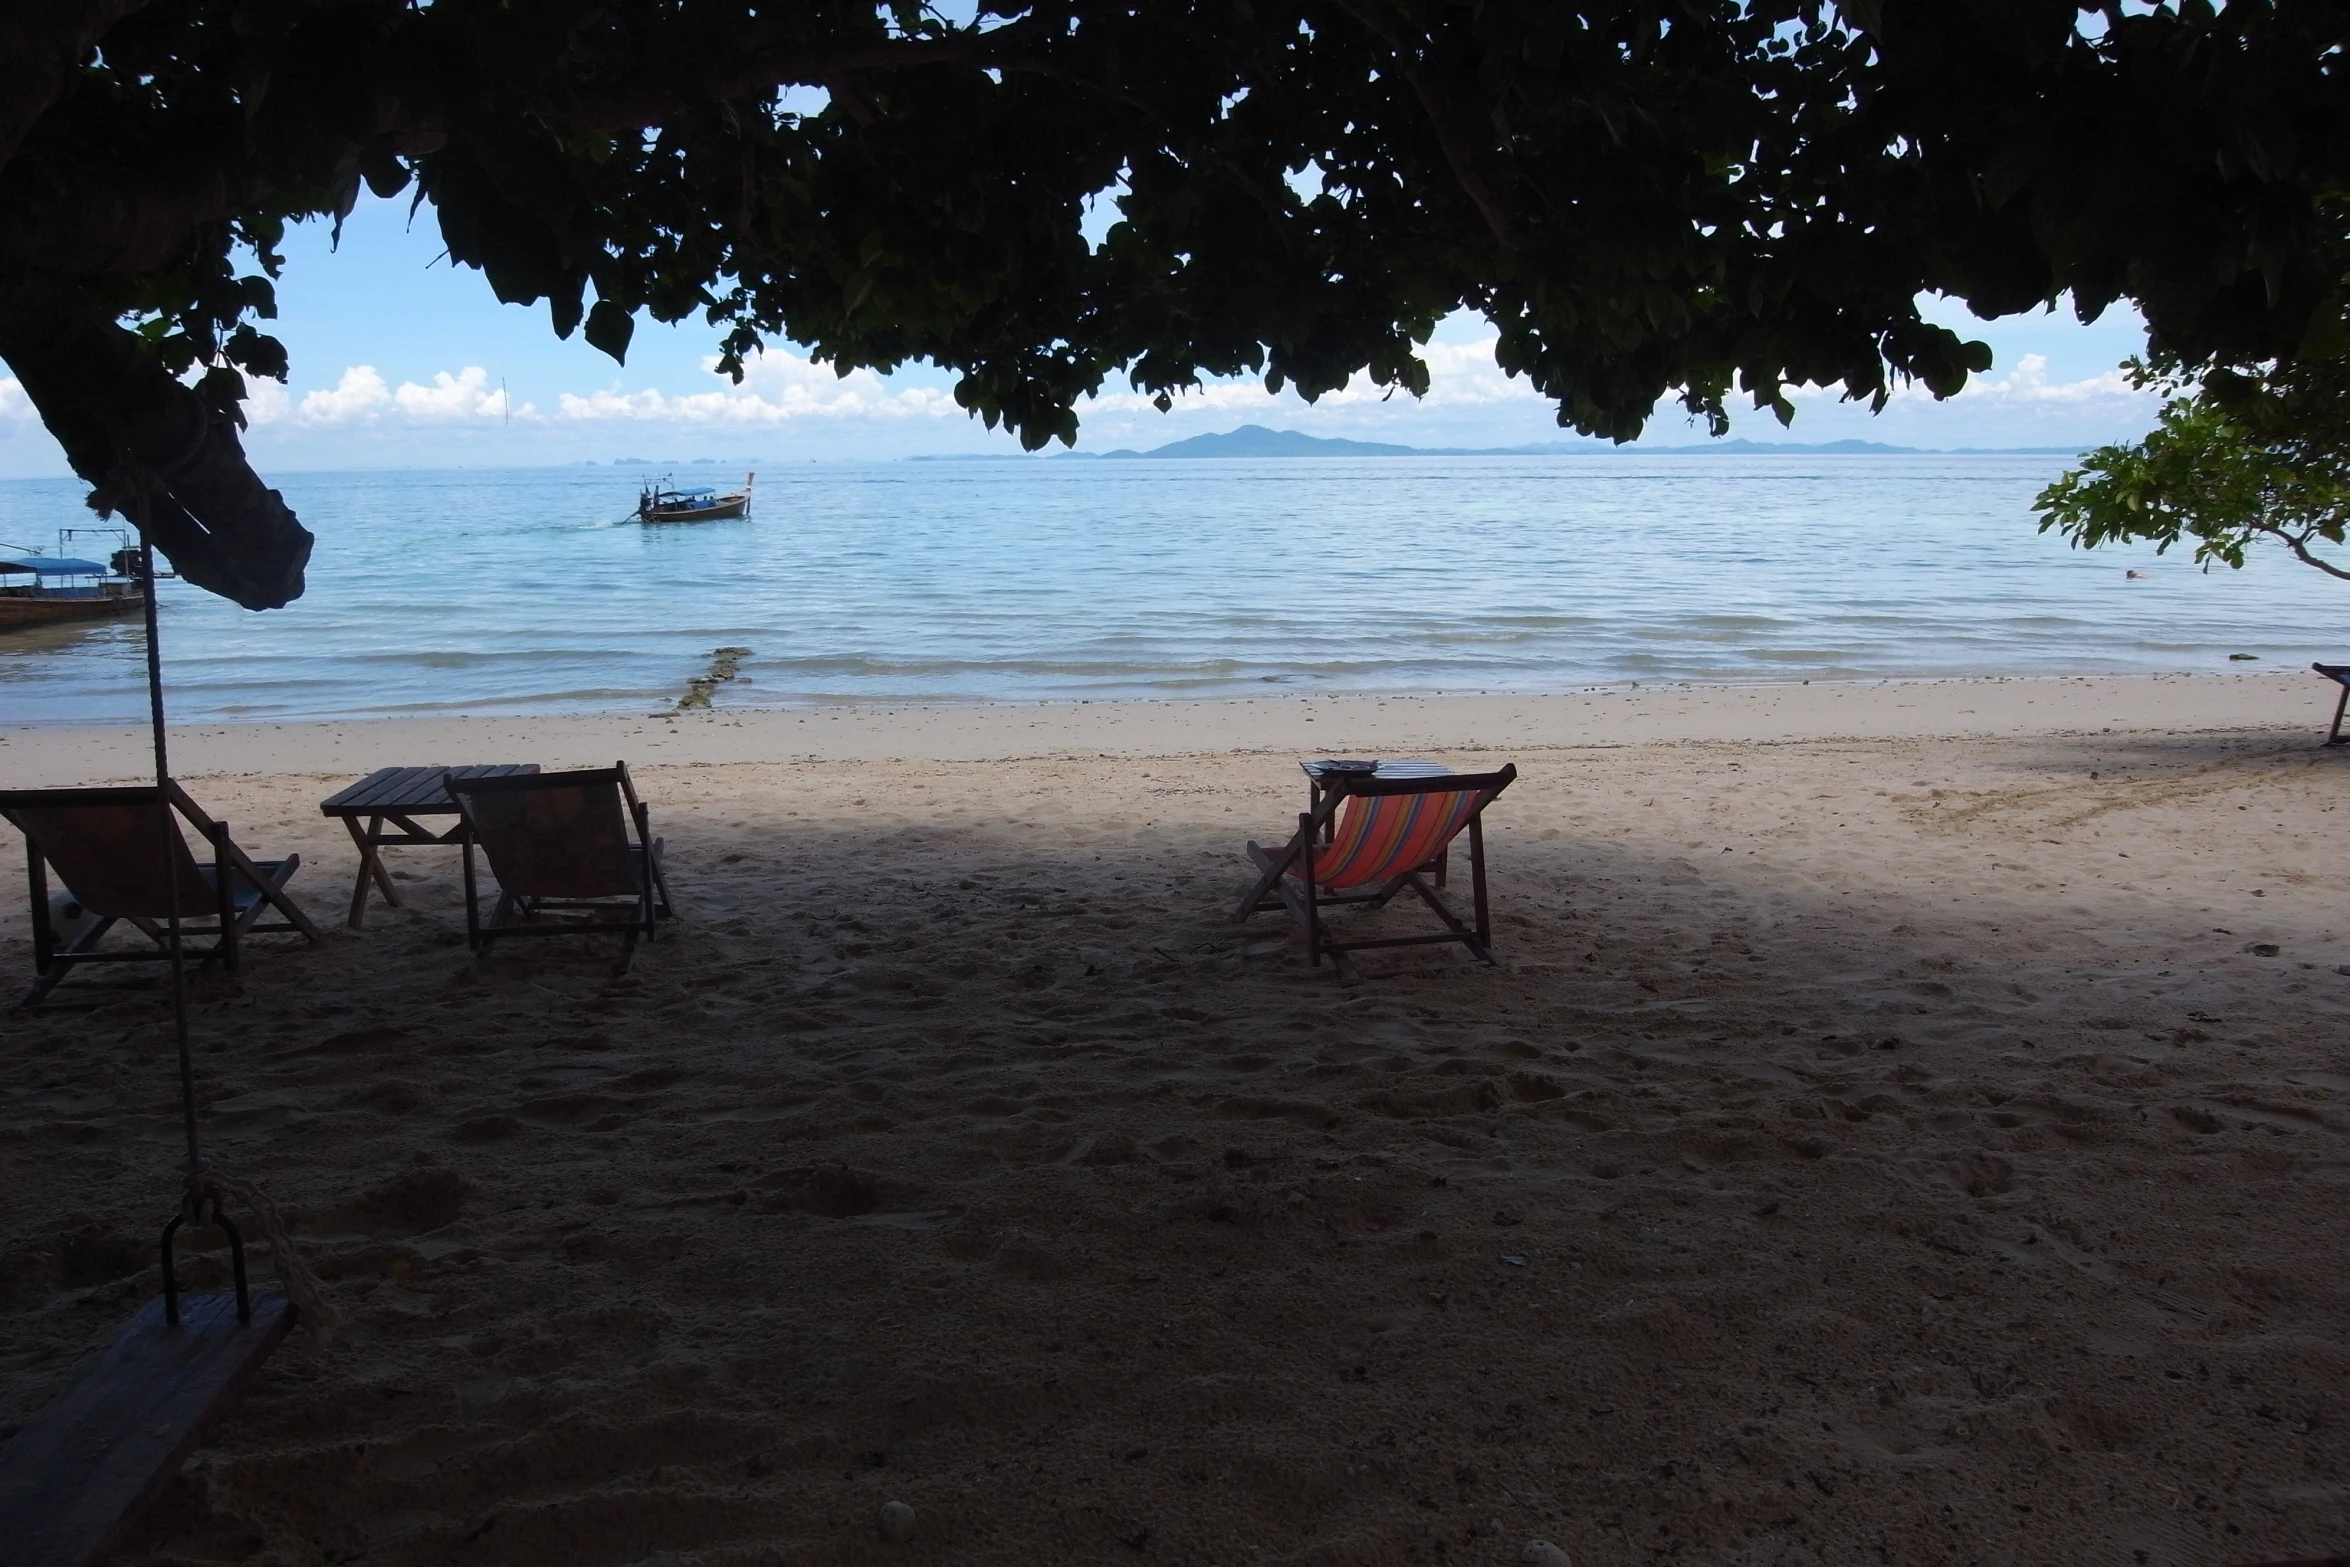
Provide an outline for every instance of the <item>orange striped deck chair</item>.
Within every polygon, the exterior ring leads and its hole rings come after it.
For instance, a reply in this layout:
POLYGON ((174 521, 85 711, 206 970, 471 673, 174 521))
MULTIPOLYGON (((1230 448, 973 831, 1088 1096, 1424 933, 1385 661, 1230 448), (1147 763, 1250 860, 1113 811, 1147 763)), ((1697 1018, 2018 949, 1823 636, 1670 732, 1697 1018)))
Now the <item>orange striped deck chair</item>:
POLYGON ((1236 924, 1261 911, 1285 907, 1305 926, 1312 963, 1369 948, 1460 942, 1481 962, 1492 963, 1482 824, 1483 811, 1517 776, 1514 764, 1486 774, 1361 779, 1323 797, 1314 811, 1299 814, 1296 836, 1275 850, 1250 841, 1246 852, 1261 874, 1232 917, 1236 924), (1382 906, 1408 888, 1446 925, 1444 932, 1343 942, 1330 937, 1322 911, 1343 903, 1382 906), (1427 877, 1464 831, 1468 841, 1473 907, 1465 922, 1441 898, 1427 877))

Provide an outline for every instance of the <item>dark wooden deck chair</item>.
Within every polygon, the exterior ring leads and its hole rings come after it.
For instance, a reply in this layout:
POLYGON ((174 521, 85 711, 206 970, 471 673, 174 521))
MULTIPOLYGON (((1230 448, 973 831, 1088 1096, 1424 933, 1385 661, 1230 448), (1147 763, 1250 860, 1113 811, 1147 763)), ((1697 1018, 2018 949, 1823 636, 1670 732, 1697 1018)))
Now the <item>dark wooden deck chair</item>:
POLYGON ((625 938, 620 973, 632 963, 638 938, 655 939, 657 920, 672 915, 661 859, 663 841, 650 835, 648 809, 636 796, 624 763, 602 769, 486 777, 447 776, 445 787, 460 809, 465 830, 463 868, 469 944, 485 954, 496 939, 507 936, 619 933, 625 938), (489 921, 483 921, 474 855, 477 843, 488 861, 500 895, 489 921))
POLYGON ((1305 926, 1312 963, 1369 948, 1460 942, 1481 962, 1493 963, 1482 829, 1483 810, 1518 776, 1513 763, 1492 774, 1351 780, 1344 792, 1326 795, 1312 812, 1299 814, 1297 833, 1281 848, 1269 850, 1251 841, 1246 851, 1261 874, 1232 917, 1236 924, 1263 910, 1285 907, 1305 926), (1442 933, 1341 942, 1330 938, 1322 917, 1324 909, 1343 904, 1383 905, 1406 888, 1418 895, 1448 928, 1442 933), (1426 877, 1464 830, 1468 838, 1473 904, 1471 920, 1464 922, 1443 901, 1426 877))
POLYGON ((321 932, 284 890, 301 860, 256 861, 233 841, 227 823, 214 821, 175 783, 153 786, 0 791, 0 814, 26 835, 36 981, 16 1005, 35 1005, 78 964, 167 960, 175 879, 183 956, 237 970, 244 936, 288 931, 318 942, 321 932), (70 940, 60 945, 50 921, 48 872, 53 869, 63 887, 93 919, 70 940), (100 942, 117 922, 127 922, 151 939, 151 948, 100 950, 100 942), (205 839, 211 863, 200 863, 180 830, 183 820, 205 839), (262 916, 273 909, 281 918, 265 922, 262 916))
POLYGON ((2350 738, 2343 735, 2342 730, 2346 709, 2350 709, 2350 665, 2331 665, 2316 661, 2311 667, 2313 671, 2339 685, 2341 689, 2325 745, 2331 746, 2350 743, 2350 738))

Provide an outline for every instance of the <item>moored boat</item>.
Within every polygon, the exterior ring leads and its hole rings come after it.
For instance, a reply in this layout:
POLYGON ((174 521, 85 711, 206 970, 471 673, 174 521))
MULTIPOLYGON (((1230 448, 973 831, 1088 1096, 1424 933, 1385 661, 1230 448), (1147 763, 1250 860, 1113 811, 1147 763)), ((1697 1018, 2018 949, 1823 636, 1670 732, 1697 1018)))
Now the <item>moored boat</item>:
POLYGON ((135 554, 129 547, 127 534, 114 534, 122 544, 105 563, 70 555, 69 542, 73 535, 107 530, 63 529, 56 554, 47 555, 0 546, 0 629, 127 614, 139 611, 142 601, 135 554))
POLYGON ((748 473, 742 492, 721 495, 710 487, 684 488, 646 486, 640 493, 636 519, 643 523, 697 522, 746 517, 756 476, 748 473))

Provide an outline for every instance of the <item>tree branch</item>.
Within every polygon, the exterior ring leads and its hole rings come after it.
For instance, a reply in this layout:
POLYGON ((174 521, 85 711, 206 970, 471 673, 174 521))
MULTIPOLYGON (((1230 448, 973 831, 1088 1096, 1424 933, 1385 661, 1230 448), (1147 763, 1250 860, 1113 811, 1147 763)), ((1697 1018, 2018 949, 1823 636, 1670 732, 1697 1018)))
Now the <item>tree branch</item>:
POLYGON ((0 227, 0 260, 28 270, 81 276, 153 273, 181 260, 198 229, 227 221, 269 196, 269 187, 246 172, 240 152, 214 159, 188 155, 161 173, 145 169, 138 178, 124 178, 117 167, 66 166, 52 159, 29 159, 0 176, 0 208, 12 213, 12 222, 0 227))
MULTIPOLYGON (((179 261, 197 230, 249 210, 272 191, 250 172, 241 149, 185 149, 175 161, 144 166, 133 179, 112 165, 97 168, 50 157, 0 173, 0 208, 12 216, 0 229, 0 260, 30 270, 81 276, 150 273, 179 261)), ((1026 36, 1018 24, 981 33, 836 48, 792 49, 750 39, 728 70, 646 91, 598 97, 555 119, 563 129, 606 133, 642 130, 687 110, 759 95, 789 85, 822 86, 841 98, 844 111, 865 124, 875 113, 846 77, 849 71, 881 71, 944 63, 1022 68, 1013 48, 1026 36)), ((425 147, 444 139, 453 127, 441 120, 417 121, 389 102, 372 118, 376 131, 425 147)), ((89 9, 115 20, 148 0, 108 0, 89 9)), ((5 132, 7 111, 25 94, 0 86, 0 132, 5 132)), ((9 60, 7 20, 0 18, 0 60, 9 60)))
POLYGON ((891 40, 846 47, 801 47, 774 40, 746 39, 731 69, 645 91, 609 93, 563 117, 566 124, 579 129, 608 131, 635 130, 661 123, 684 108, 753 97, 787 85, 833 89, 852 72, 897 70, 932 64, 961 64, 1011 70, 1028 64, 1016 52, 1033 29, 1024 21, 985 32, 959 33, 945 38, 891 40))
POLYGON ((6 166, 26 133, 63 92, 75 69, 105 31, 121 18, 144 7, 150 0, 12 0, 0 11, 0 117, 0 167, 6 166))
POLYGON ((166 372, 140 338, 118 326, 70 281, 35 275, 0 286, 0 353, 81 477, 93 486, 91 505, 102 511, 124 511, 190 582, 253 609, 279 608, 301 594, 313 537, 248 465, 232 421, 166 372))
POLYGON ((2350 581, 2350 570, 2338 567, 2317 556, 2308 549, 2305 541, 2306 535, 2297 536, 2273 525, 2254 523, 2253 531, 2265 533, 2280 540, 2301 562, 2340 580, 2350 581))
POLYGON ((1447 104, 1428 82, 1417 61, 1415 49, 1391 25, 1379 0, 1332 0, 1336 5, 1387 47, 1394 56, 1401 73, 1416 96, 1458 186, 1479 212, 1491 234, 1504 250, 1515 251, 1525 248, 1506 209, 1478 170, 1468 144, 1447 104))

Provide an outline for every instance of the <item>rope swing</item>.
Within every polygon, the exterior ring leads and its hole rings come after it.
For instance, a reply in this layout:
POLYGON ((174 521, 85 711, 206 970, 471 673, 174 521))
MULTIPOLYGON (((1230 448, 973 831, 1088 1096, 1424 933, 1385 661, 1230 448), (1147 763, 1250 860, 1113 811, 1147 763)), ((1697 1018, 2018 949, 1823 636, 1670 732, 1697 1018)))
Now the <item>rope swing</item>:
MULTIPOLYGON (((136 475, 122 492, 103 497, 104 510, 126 512, 137 525, 159 839, 164 858, 168 928, 156 933, 149 918, 139 923, 166 946, 185 1149, 179 1208, 162 1228, 162 1300, 147 1299, 78 1378, 0 1447, 0 1553, 11 1567, 83 1567, 112 1558, 130 1522, 151 1505, 211 1424, 229 1407, 265 1358, 296 1324, 314 1349, 336 1320, 275 1206, 262 1190, 208 1162, 201 1139, 188 1005, 182 876, 186 861, 174 816, 181 799, 170 776, 160 654, 154 549, 147 536, 150 483, 136 475), (235 1293, 181 1296, 172 1250, 180 1229, 218 1227, 228 1238, 235 1293), (241 1233, 227 1212, 232 1203, 260 1228, 284 1288, 284 1298, 252 1299, 241 1233)), ((216 853, 215 876, 228 876, 236 864, 216 853)))
POLYGON ((207 1161, 202 1145, 196 1093, 182 933, 177 831, 173 817, 158 619, 154 547, 147 534, 147 488, 137 487, 137 519, 141 534, 139 554, 151 736, 165 882, 170 889, 167 937, 173 1029, 178 1066, 186 1162, 179 1210, 164 1226, 160 1247, 165 1320, 175 1327, 181 1322, 173 1243, 180 1229, 217 1226, 229 1239, 238 1321, 252 1320, 242 1233, 227 1215, 227 1200, 232 1198, 258 1221, 282 1285, 306 1340, 320 1346, 337 1320, 315 1276, 300 1255, 274 1202, 257 1185, 217 1169, 207 1161))

